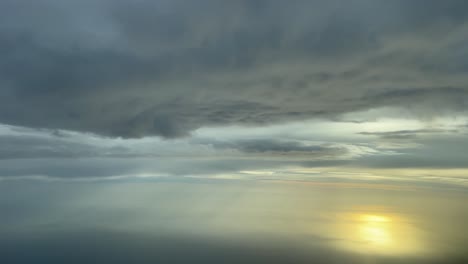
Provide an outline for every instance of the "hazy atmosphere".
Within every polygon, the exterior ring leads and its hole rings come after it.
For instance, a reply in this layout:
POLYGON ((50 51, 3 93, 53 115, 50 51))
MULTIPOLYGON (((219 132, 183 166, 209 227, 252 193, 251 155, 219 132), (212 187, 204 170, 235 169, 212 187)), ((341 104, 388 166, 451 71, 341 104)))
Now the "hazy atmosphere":
POLYGON ((457 0, 132 0, 0 0, 0 263, 337 263, 468 263, 468 1, 457 0))

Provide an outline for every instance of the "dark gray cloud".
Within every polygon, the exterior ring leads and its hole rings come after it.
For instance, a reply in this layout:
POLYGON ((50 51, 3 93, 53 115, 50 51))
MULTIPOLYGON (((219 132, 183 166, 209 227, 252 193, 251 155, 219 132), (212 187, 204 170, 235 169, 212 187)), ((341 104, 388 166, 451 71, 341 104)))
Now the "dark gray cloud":
POLYGON ((366 135, 377 136, 383 139, 413 139, 419 136, 424 135, 434 135, 448 133, 457 133, 458 131, 459 130, 455 130, 433 129, 418 129, 416 130, 399 130, 395 131, 375 132, 359 132, 360 135, 366 135))
POLYGON ((0 122, 31 127, 86 131, 110 136, 137 137, 156 135, 167 137, 180 137, 199 127, 230 124, 262 124, 318 117, 335 117, 340 114, 384 106, 400 106, 409 108, 420 114, 432 116, 454 111, 465 111, 468 105, 466 30, 468 26, 468 7, 466 1, 287 1, 198 1, 58 1, 54 0, 24 1, 2 0, 0 6, 0 122))
POLYGON ((287 157, 302 156, 313 158, 334 158, 338 159, 350 152, 346 148, 338 146, 333 146, 333 144, 308 144, 306 142, 276 139, 251 139, 249 140, 223 141, 215 140, 196 140, 193 142, 202 142, 216 149, 227 150, 236 150, 248 154, 267 157, 270 156, 283 155, 287 155, 287 157))
POLYGON ((36 158, 46 158, 44 157, 53 158, 61 158, 82 157, 86 156, 91 157, 99 154, 99 150, 92 145, 82 144, 54 139, 49 138, 27 137, 19 135, 0 135, 0 159, 36 158))
POLYGON ((299 164, 304 161, 314 161, 319 165, 328 160, 347 160, 353 158, 351 151, 346 146, 327 143, 312 143, 302 140, 285 140, 273 138, 267 139, 220 139, 198 138, 171 140, 162 140, 158 138, 134 139, 125 139, 105 138, 88 134, 60 131, 40 130, 17 127, 1 126, 0 131, 0 178, 40 176, 54 179, 59 178, 63 179, 102 178, 115 176, 154 175, 174 175, 181 176, 224 173, 234 173, 244 170, 250 170, 275 168, 290 164, 299 164))
POLYGON ((62 131, 41 131, 30 129, 15 128, 10 130, 14 133, 0 135, 0 159, 57 158, 136 158, 185 158, 210 157, 214 158, 220 155, 226 157, 237 157, 248 154, 254 157, 272 158, 278 155, 288 155, 288 158, 296 158, 300 155, 304 158, 316 159, 339 158, 349 154, 349 150, 341 146, 335 146, 329 143, 313 144, 301 141, 274 139, 227 140, 205 139, 196 139, 173 141, 160 141, 155 138, 149 139, 145 142, 116 140, 76 133, 72 134, 62 131))

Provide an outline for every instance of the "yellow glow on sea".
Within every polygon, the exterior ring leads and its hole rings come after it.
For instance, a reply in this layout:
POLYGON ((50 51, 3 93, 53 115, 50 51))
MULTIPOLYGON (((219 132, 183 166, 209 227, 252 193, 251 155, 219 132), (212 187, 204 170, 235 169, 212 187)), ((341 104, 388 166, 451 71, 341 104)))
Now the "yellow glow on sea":
POLYGON ((375 212, 359 212, 340 215, 337 219, 335 233, 338 243, 341 247, 354 252, 385 255, 406 255, 419 254, 423 252, 422 238, 421 231, 411 220, 398 215, 394 215, 387 213, 375 212))
POLYGON ((392 237, 390 226, 391 222, 391 218, 383 216, 375 215, 359 215, 359 222, 358 233, 359 231, 358 238, 363 241, 369 244, 369 246, 378 247, 386 247, 390 246, 393 242, 392 237))

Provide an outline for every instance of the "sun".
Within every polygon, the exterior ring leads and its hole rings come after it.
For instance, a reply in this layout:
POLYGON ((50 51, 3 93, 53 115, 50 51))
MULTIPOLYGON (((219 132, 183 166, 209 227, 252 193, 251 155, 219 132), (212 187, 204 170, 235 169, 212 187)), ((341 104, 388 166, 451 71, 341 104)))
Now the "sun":
POLYGON ((366 254, 393 255, 417 254, 423 252, 424 248, 421 243, 421 234, 417 228, 413 225, 411 221, 401 215, 395 214, 388 212, 355 212, 341 215, 338 219, 336 227, 336 234, 340 239, 338 243, 345 248, 352 251, 366 254))
POLYGON ((359 240, 369 244, 367 246, 374 247, 386 247, 391 246, 392 242, 391 226, 390 225, 392 220, 388 217, 377 215, 368 215, 364 214, 359 216, 359 220, 358 227, 359 231, 358 236, 359 240))

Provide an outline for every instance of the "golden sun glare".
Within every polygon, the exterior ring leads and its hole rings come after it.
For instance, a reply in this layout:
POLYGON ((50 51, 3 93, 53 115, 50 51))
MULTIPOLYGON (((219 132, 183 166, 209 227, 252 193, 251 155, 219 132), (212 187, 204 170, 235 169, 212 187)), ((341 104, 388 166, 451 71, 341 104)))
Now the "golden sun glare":
POLYGON ((423 251, 419 240, 420 235, 417 229, 408 222, 408 220, 399 215, 370 213, 363 213, 353 213, 341 215, 337 224, 336 235, 341 238, 341 245, 350 250, 365 253, 374 253, 388 255, 414 254, 423 251))
POLYGON ((376 215, 362 215, 358 218, 360 219, 359 224, 359 240, 365 241, 365 242, 370 244, 370 246, 377 246, 381 247, 388 246, 392 243, 390 228, 391 219, 387 217, 376 215))

